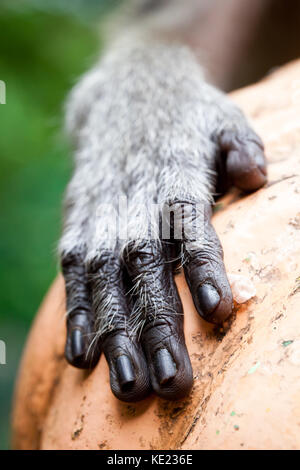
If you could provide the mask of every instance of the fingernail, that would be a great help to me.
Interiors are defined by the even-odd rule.
[[[82,356],[84,353],[84,339],[81,331],[77,328],[76,328],[72,331],[71,336],[71,349],[73,357],[76,358]]]
[[[118,376],[119,383],[121,387],[122,388],[131,384],[135,381],[135,376],[133,368],[131,361],[129,357],[125,355],[122,355],[117,358],[116,363],[116,368]]]
[[[163,385],[176,376],[176,366],[172,357],[167,349],[159,349],[155,355],[155,360],[154,362],[157,379],[160,385]]]
[[[198,292],[198,301],[199,299],[200,308],[203,313],[204,317],[209,316],[215,311],[218,306],[220,302],[220,297],[217,291],[212,285],[208,284],[204,284],[199,287]]]

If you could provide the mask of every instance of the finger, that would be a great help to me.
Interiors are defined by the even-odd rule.
[[[66,289],[67,311],[67,337],[65,349],[65,356],[69,363],[76,367],[85,369],[94,367],[98,361],[101,352],[96,348],[92,350],[90,347],[93,337],[94,319],[91,306],[87,274],[84,263],[80,255],[74,254],[69,254],[62,257],[62,269],[65,281]]]
[[[182,306],[173,277],[172,265],[168,257],[167,250],[162,248],[158,243],[151,241],[146,241],[136,246],[132,247],[125,256],[127,268],[133,282],[136,301],[130,320],[132,325],[141,330],[141,339],[147,360],[153,389],[159,396],[168,399],[179,399],[187,395],[192,388],[193,378],[192,369],[184,338],[183,325],[183,311]]]
[[[232,295],[229,283],[227,277],[223,260],[223,251],[220,242],[214,229],[210,222],[211,212],[211,208],[207,205],[203,207],[204,214],[202,232],[200,238],[192,243],[186,241],[183,243],[184,261],[184,272],[197,310],[201,317],[209,322],[218,324],[223,322],[232,314],[233,302]]]
[[[138,401],[146,397],[151,391],[147,365],[143,351],[136,337],[133,337],[128,329],[129,308],[125,294],[129,291],[122,266],[116,255],[108,252],[103,252],[100,259],[90,264],[90,270],[92,290],[93,308],[95,312],[97,337],[101,343],[110,371],[110,382],[112,391],[117,398],[126,402]]]
[[[240,189],[247,192],[256,190],[263,186],[267,180],[267,175],[266,162],[263,143],[259,137],[249,128],[248,130],[243,132],[233,131],[224,131],[220,137],[220,142],[221,150],[227,154],[226,165],[227,175],[233,184]]]

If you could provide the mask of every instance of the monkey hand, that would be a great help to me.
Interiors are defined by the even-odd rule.
[[[140,47],[110,53],[74,88],[68,110],[68,126],[75,140],[75,170],[66,194],[65,225],[60,247],[62,269],[66,284],[67,302],[67,337],[65,355],[70,364],[80,368],[93,368],[103,350],[109,365],[111,388],[116,397],[124,401],[138,401],[153,391],[165,399],[179,399],[188,394],[192,386],[193,374],[183,334],[183,310],[174,280],[174,266],[182,265],[198,314],[208,322],[221,323],[232,314],[232,295],[224,267],[222,248],[210,220],[213,197],[232,184],[246,192],[260,188],[266,182],[266,168],[262,142],[248,124],[240,110],[224,95],[206,82],[194,57],[185,48],[168,46]]]

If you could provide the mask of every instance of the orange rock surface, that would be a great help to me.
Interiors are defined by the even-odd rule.
[[[300,61],[285,67],[262,82],[232,94],[233,99],[242,107],[265,142],[269,168],[269,184],[257,193],[241,198],[236,191],[227,196],[214,217],[214,224],[223,244],[228,273],[241,274],[251,279],[256,289],[256,296],[245,304],[236,308],[236,315],[227,331],[218,330],[199,319],[183,276],[179,275],[177,280],[185,311],[185,334],[194,372],[194,387],[190,397],[183,401],[170,403],[152,396],[138,404],[125,404],[118,401],[110,391],[108,369],[104,356],[92,372],[77,370],[66,363],[63,356],[65,333],[64,287],[62,277],[58,277],[47,296],[36,318],[25,349],[16,388],[13,418],[13,447],[22,449],[300,449]]]

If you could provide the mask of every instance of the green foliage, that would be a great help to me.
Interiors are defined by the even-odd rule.
[[[0,185],[1,225],[0,258],[1,262],[0,281],[1,300],[0,309],[1,318],[21,318],[27,321],[31,319],[56,272],[55,248],[60,228],[60,203],[70,170],[69,148],[62,134],[62,115],[63,103],[68,91],[76,79],[92,62],[96,53],[98,40],[95,28],[90,28],[76,17],[63,14],[48,13],[29,10],[7,10],[0,13],[0,78],[6,82],[6,105],[0,106]]]

